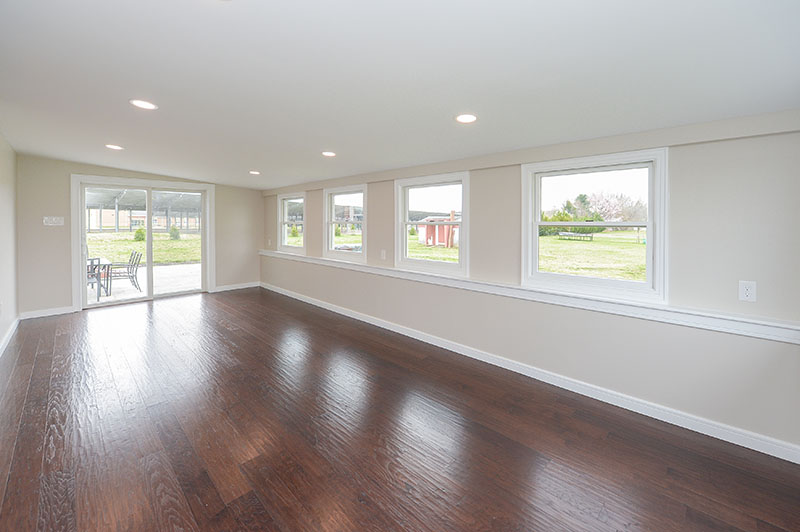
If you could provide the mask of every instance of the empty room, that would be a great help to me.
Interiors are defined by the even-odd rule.
[[[332,1],[196,0],[0,1],[0,531],[515,531],[694,531],[799,532],[800,523],[800,3],[795,0]]]

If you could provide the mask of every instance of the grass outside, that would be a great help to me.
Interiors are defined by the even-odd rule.
[[[334,245],[362,245],[362,237],[361,233],[346,233],[339,236],[334,236]],[[297,246],[302,247],[303,244],[302,239],[302,234],[297,235],[299,236],[293,237],[287,234],[285,246]]]
[[[446,248],[439,246],[427,246],[418,242],[416,236],[411,235],[409,239],[408,244],[408,257],[414,259],[435,260],[449,262],[458,262],[458,247],[450,248]],[[335,237],[335,244],[340,245],[349,244],[354,245],[358,245],[362,243],[360,233],[350,233]],[[286,241],[286,245],[302,246],[302,235],[295,237],[287,236]]]
[[[359,231],[358,233],[343,233],[338,236],[334,235],[334,246],[362,246],[362,235]]]
[[[459,250],[458,246],[447,248],[443,246],[428,246],[424,243],[420,243],[416,235],[409,235],[407,242],[407,257],[412,259],[429,260],[433,260],[447,262],[458,262],[459,258]]]
[[[592,277],[646,282],[646,258],[645,231],[641,231],[637,238],[637,230],[629,231],[610,231],[594,234],[592,241],[561,240],[556,236],[539,237],[539,267],[542,271]],[[428,246],[418,241],[415,235],[408,235],[408,258],[449,262],[458,262],[458,247],[450,248],[439,246]],[[361,234],[344,234],[336,238],[336,244],[361,244]],[[287,244],[302,246],[302,236],[287,238]]]
[[[299,235],[295,237],[289,236],[287,234],[285,246],[293,246],[302,247],[303,245],[303,236],[301,232]]]
[[[127,263],[132,250],[143,253],[142,263],[146,262],[146,241],[135,241],[133,232],[112,233],[90,233],[86,235],[88,251],[88,257],[101,257],[116,263]],[[201,263],[201,234],[181,233],[180,240],[169,240],[169,233],[153,233],[153,252],[154,264],[191,263]]]
[[[593,241],[560,240],[558,236],[539,236],[539,271],[603,278],[646,282],[646,245],[644,241],[645,232],[641,230],[637,243],[637,230],[629,231],[609,231],[593,234]]]

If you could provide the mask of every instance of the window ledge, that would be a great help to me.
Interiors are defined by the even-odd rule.
[[[674,307],[663,304],[637,303],[597,297],[579,296],[515,285],[479,281],[438,274],[367,265],[334,259],[304,256],[286,252],[261,249],[259,255],[267,257],[290,260],[431,284],[495,295],[642,319],[787,343],[800,345],[800,323],[769,320]]]
[[[599,301],[633,305],[641,305],[662,308],[669,308],[664,294],[645,285],[641,287],[635,285],[627,286],[622,285],[612,286],[606,285],[603,280],[596,282],[590,278],[580,278],[576,279],[572,276],[565,276],[568,280],[545,281],[528,279],[522,281],[520,288],[528,291],[555,294],[583,299],[589,299]]]
[[[305,252],[305,247],[292,247],[280,246],[280,248],[277,252],[288,255],[301,256],[305,256],[306,250]]]
[[[351,264],[362,265],[366,264],[366,251],[358,252],[346,252],[331,250],[323,251],[323,259]]]

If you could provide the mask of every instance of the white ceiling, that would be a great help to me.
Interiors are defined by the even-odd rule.
[[[800,107],[800,3],[796,0],[560,0],[556,1],[380,0],[127,0],[3,0],[0,4],[0,133],[20,152],[221,183],[264,188],[567,141]],[[155,112],[140,111],[126,103],[132,98],[151,100],[161,107]],[[452,120],[463,111],[477,114],[480,120],[467,127]],[[103,148],[107,142],[127,147],[120,153]],[[339,153],[335,159],[321,157],[323,149]]]

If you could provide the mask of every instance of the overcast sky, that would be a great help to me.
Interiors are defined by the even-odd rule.
[[[580,193],[589,196],[595,193],[624,194],[634,201],[639,200],[646,205],[648,201],[648,169],[644,168],[629,169],[556,176],[547,176],[542,178],[542,212],[560,209],[566,200],[573,201]],[[434,186],[414,187],[409,189],[409,210],[446,213],[451,211],[462,212],[462,187],[460,183]],[[360,192],[351,194],[339,194],[335,196],[335,205],[363,207],[363,196]]]
[[[334,206],[342,206],[363,207],[363,193],[352,193],[350,194],[338,194],[334,196]]]
[[[451,184],[445,185],[422,187],[409,189],[409,211],[423,211],[445,213],[452,211],[461,212],[462,208],[462,184]]]
[[[555,176],[547,176],[542,178],[541,193],[542,197],[541,208],[542,212],[546,212],[560,209],[566,200],[574,202],[576,196],[583,194],[590,196],[595,193],[622,194],[626,195],[634,201],[641,200],[646,206],[648,202],[648,168],[643,168],[630,169]]]

